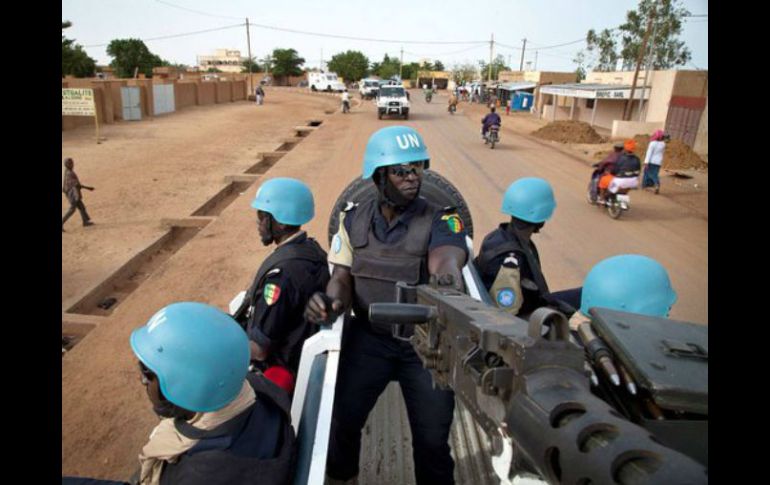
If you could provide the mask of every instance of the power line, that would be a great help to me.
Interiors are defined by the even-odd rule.
[[[476,45],[458,51],[448,52],[436,54],[421,54],[410,52],[405,50],[404,53],[414,56],[419,57],[431,57],[436,58],[442,56],[454,55],[483,47],[485,47],[482,44]]]
[[[249,23],[250,26],[266,29],[293,33],[305,35],[352,40],[356,40],[374,42],[392,43],[401,44],[430,44],[439,45],[462,44],[485,44],[489,41],[428,41],[406,40],[377,39],[373,38],[367,38],[339,35],[314,32],[270,26],[261,24]]]
[[[240,23],[242,24],[237,24],[215,28],[191,32],[170,35],[150,38],[140,39],[144,42],[157,40],[161,40],[192,35],[223,30],[230,29],[238,27],[243,27],[246,23]],[[110,43],[105,43],[101,44],[96,44],[83,46],[88,48],[93,47],[101,47],[108,46]]]
[[[215,17],[229,19],[233,19],[240,20],[240,17],[224,16],[213,14],[208,13],[188,8],[180,6],[161,0],[156,0],[156,2],[175,8],[191,12],[202,15],[211,17]]]

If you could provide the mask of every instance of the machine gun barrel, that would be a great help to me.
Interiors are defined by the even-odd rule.
[[[625,419],[608,404],[592,394],[584,370],[584,350],[569,341],[569,329],[566,318],[553,310],[539,309],[526,321],[479,302],[453,289],[426,285],[411,287],[400,284],[397,292],[401,304],[371,304],[370,317],[377,321],[416,325],[412,343],[437,386],[452,389],[492,440],[494,452],[501,453],[501,438],[514,444],[519,456],[510,463],[509,476],[525,466],[533,467],[551,483],[619,483],[623,484],[708,483],[706,469],[688,456],[657,443],[647,430]]]

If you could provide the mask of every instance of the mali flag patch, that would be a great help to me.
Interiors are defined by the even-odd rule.
[[[453,233],[457,233],[462,232],[464,228],[461,218],[456,214],[451,214],[453,215],[448,215],[442,216],[442,220],[446,220],[449,230]]]
[[[280,296],[281,291],[280,287],[275,284],[270,283],[265,286],[263,293],[263,297],[267,305],[272,305],[277,302]]]

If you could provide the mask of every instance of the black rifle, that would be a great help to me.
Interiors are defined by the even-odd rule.
[[[708,483],[707,469],[687,455],[658,443],[650,432],[628,420],[610,405],[592,393],[585,370],[585,351],[570,340],[569,324],[563,314],[548,308],[537,309],[527,321],[480,302],[452,288],[429,285],[410,286],[398,283],[396,303],[377,303],[370,306],[370,321],[394,325],[394,335],[401,334],[404,326],[415,324],[412,345],[439,388],[451,388],[491,439],[493,452],[501,455],[506,446],[514,449],[508,473],[509,477],[522,470],[535,470],[551,483],[620,484]]]

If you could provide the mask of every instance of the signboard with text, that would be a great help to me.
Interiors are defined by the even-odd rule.
[[[95,116],[95,107],[93,89],[87,88],[62,88],[62,116]]]

